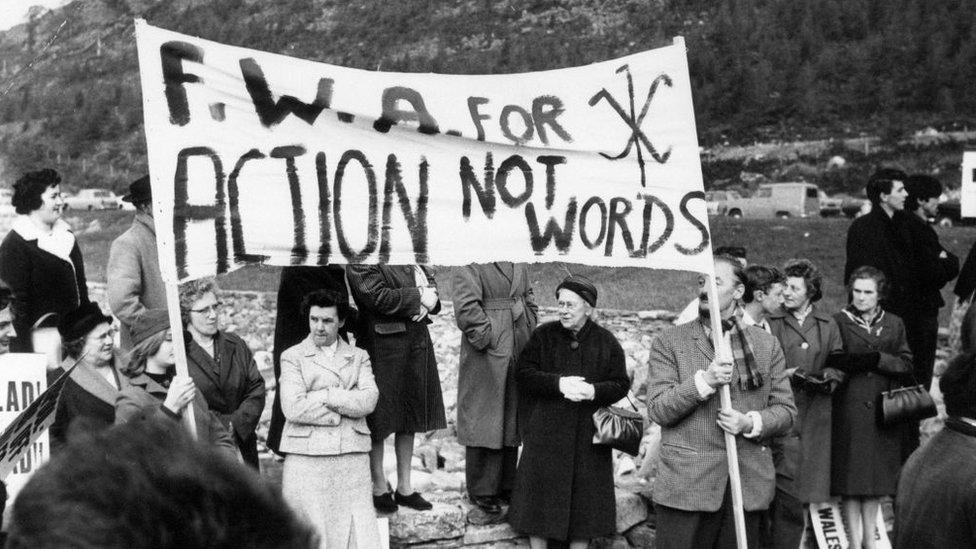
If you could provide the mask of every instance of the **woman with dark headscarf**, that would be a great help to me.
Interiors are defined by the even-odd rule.
[[[0,277],[12,291],[12,309],[17,336],[11,348],[11,352],[32,352],[31,328],[38,319],[47,313],[66,314],[89,301],[82,255],[70,227],[60,218],[64,204],[61,194],[59,174],[50,168],[24,174],[14,185],[12,203],[18,216],[11,225],[11,230],[0,245]]]
[[[541,325],[532,334],[518,361],[516,378],[520,395],[526,399],[528,411],[524,420],[523,452],[518,466],[509,520],[517,532],[528,535],[532,549],[546,548],[549,539],[567,541],[572,549],[586,548],[591,538],[613,535],[615,531],[615,505],[611,448],[592,444],[595,427],[592,415],[600,407],[615,403],[627,394],[631,383],[626,372],[624,351],[614,335],[591,319],[597,296],[596,287],[584,276],[568,276],[556,289],[560,320]]]

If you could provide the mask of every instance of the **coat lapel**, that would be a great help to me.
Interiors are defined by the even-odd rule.
[[[693,336],[700,351],[701,351],[707,362],[711,362],[714,358],[714,348],[710,337],[706,333],[700,321],[695,321],[693,329]]]
[[[89,393],[114,407],[116,402],[116,398],[119,391],[110,385],[108,381],[88,366],[79,365],[73,369],[70,375],[71,379],[76,382],[79,386]],[[116,378],[122,387],[121,377],[115,371]]]
[[[189,334],[184,334],[189,344],[188,355],[190,359],[188,366],[196,368],[214,384],[219,386],[220,382],[218,365],[214,362],[213,358],[208,355],[205,350],[196,343]],[[215,341],[215,345],[220,343]]]

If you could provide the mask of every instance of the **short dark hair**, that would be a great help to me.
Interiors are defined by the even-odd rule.
[[[803,279],[807,289],[807,293],[811,303],[818,301],[822,298],[823,294],[822,290],[823,278],[819,269],[810,261],[803,258],[789,260],[784,266],[783,271],[784,277],[798,277]]]
[[[881,194],[891,194],[894,181],[899,181],[906,182],[908,178],[907,174],[901,170],[893,168],[880,168],[871,175],[866,186],[866,193],[873,206],[878,206]]]
[[[976,418],[976,355],[972,352],[965,352],[953,358],[940,378],[939,385],[943,398],[947,415],[960,417]],[[976,308],[970,308],[970,311],[976,311]]]
[[[335,291],[326,289],[319,289],[306,294],[301,301],[300,309],[302,317],[307,322],[311,307],[336,307],[339,320],[345,320],[347,316],[349,307],[348,302],[343,300],[341,294]]]
[[[908,177],[905,183],[905,186],[908,193],[905,208],[910,211],[914,211],[919,207],[920,202],[929,200],[930,198],[939,197],[942,193],[942,183],[937,179],[929,175],[917,174]]]
[[[746,248],[739,246],[722,246],[715,249],[713,253],[715,255],[728,255],[743,260],[747,260],[747,252]]]
[[[761,291],[768,293],[772,285],[776,283],[782,283],[784,279],[783,274],[775,267],[760,265],[752,265],[744,268],[745,280],[745,292],[742,299],[746,303],[751,303],[754,299],[754,292]]]
[[[61,178],[56,170],[48,168],[35,171],[27,172],[14,183],[11,203],[15,208],[17,214],[25,215],[40,208],[43,203],[41,196],[46,190],[60,184]]]
[[[855,280],[868,279],[875,281],[879,298],[885,297],[887,288],[887,281],[883,272],[873,266],[865,265],[857,268],[852,272],[847,282],[848,290],[852,290]]]
[[[316,534],[292,512],[279,491],[244,466],[229,460],[214,449],[192,440],[178,423],[166,418],[122,425],[97,433],[82,434],[68,442],[66,449],[40,468],[19,493],[14,503],[7,548],[24,549],[32,547],[94,547],[116,549],[239,547],[253,549],[274,548],[303,549],[316,546]]]

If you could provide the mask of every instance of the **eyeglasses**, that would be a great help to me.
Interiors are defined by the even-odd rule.
[[[191,312],[201,314],[219,313],[219,312],[223,305],[223,302],[218,301],[213,304],[199,309],[190,309]]]
[[[101,334],[96,336],[97,339],[113,339],[120,330],[116,327],[112,327],[105,332]]]

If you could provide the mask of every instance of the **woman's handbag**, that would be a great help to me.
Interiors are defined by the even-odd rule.
[[[629,410],[611,406],[605,406],[598,409],[593,415],[593,419],[596,430],[592,440],[593,444],[610,446],[610,447],[635,456],[639,453],[640,443],[643,436],[643,417],[637,410],[636,406],[628,393],[627,398],[634,410]]]
[[[920,420],[938,415],[937,409],[933,399],[924,385],[919,384],[888,391],[884,391],[878,395],[877,409],[879,425],[886,427],[893,426],[901,423]]]

